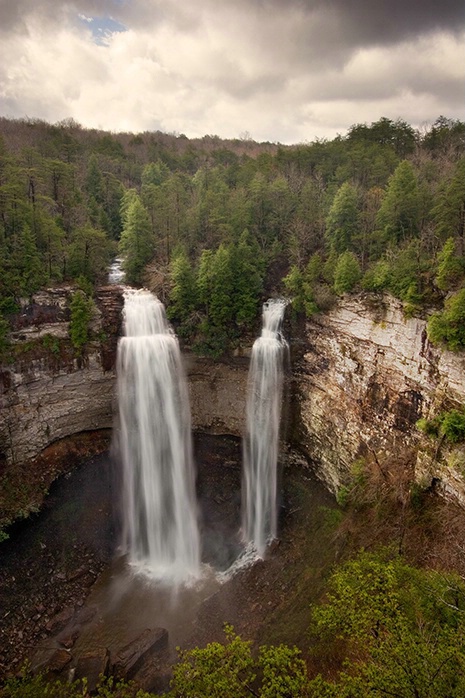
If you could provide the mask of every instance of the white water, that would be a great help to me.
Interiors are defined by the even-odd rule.
[[[109,269],[108,279],[108,283],[112,285],[117,285],[124,284],[125,278],[125,273],[122,269],[122,265],[123,261],[121,258],[116,258],[112,263]]]
[[[244,443],[244,468],[242,502],[242,518],[243,534],[247,543],[251,543],[262,557],[268,543],[277,536],[277,467],[283,379],[283,360],[287,348],[287,344],[281,334],[281,325],[287,301],[279,299],[269,301],[263,305],[263,327],[261,335],[253,344],[248,386],[247,411],[247,431]]]
[[[127,290],[124,294],[124,336],[119,340],[117,365],[120,426],[120,445],[123,464],[124,510],[124,544],[130,561],[135,568],[154,577],[176,583],[184,582],[197,577],[200,570],[200,552],[190,425],[190,414],[187,389],[178,342],[167,321],[162,303],[148,291]]]

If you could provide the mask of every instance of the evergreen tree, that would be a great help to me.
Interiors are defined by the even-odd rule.
[[[126,277],[129,283],[140,283],[144,268],[154,255],[154,241],[149,217],[146,210],[137,194],[131,194],[130,200],[123,198],[123,207],[122,216],[124,224],[119,245],[119,250],[124,259],[123,266],[126,273]]]
[[[170,294],[170,301],[167,312],[168,317],[182,323],[187,321],[197,305],[196,281],[194,272],[185,250],[179,249],[175,254],[170,265],[170,274],[172,286]]]
[[[357,234],[360,226],[360,215],[357,190],[350,182],[345,182],[338,190],[335,196],[326,220],[326,233],[331,248],[335,253],[340,254],[345,251],[351,249],[352,238]]]
[[[420,223],[420,201],[417,180],[412,164],[404,159],[398,166],[389,180],[386,192],[376,219],[376,225],[384,234],[386,242],[396,244],[418,234]]]
[[[446,241],[437,258],[437,272],[435,282],[439,289],[445,291],[452,290],[458,286],[463,281],[465,273],[465,258],[457,254],[456,247],[456,240],[450,236]]]
[[[361,277],[361,272],[359,263],[355,255],[351,251],[347,251],[340,255],[337,261],[334,276],[334,291],[339,295],[354,289]]]

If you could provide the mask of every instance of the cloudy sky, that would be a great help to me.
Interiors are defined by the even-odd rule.
[[[250,135],[253,139],[293,143],[344,135],[352,123],[370,123],[382,117],[401,118],[419,129],[432,124],[439,115],[465,120],[465,6],[461,0],[221,0],[0,0],[0,116],[40,118],[53,123],[71,117],[85,126],[117,131],[158,130],[195,137],[211,134],[235,138]]]

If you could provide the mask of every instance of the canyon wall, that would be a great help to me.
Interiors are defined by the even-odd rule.
[[[430,417],[465,402],[465,356],[441,350],[429,344],[424,320],[404,317],[398,300],[364,295],[343,298],[331,312],[308,319],[303,332],[292,338],[290,326],[286,328],[292,351],[292,375],[289,382],[287,416],[293,428],[288,430],[293,446],[297,446],[332,492],[349,483],[355,462],[371,457],[382,467],[394,460],[413,463],[417,480],[427,487],[435,478],[445,490],[465,501],[465,448],[425,436],[415,426],[420,416]],[[36,296],[34,307],[24,309],[24,321],[12,336],[16,346],[24,346],[13,362],[0,368],[0,477],[12,492],[27,479],[45,489],[57,475],[71,465],[56,462],[70,459],[68,448],[59,446],[72,441],[72,451],[78,455],[108,448],[115,409],[115,363],[117,339],[121,330],[122,289],[107,286],[99,291],[93,325],[93,339],[83,357],[76,357],[68,341],[69,289],[56,289]],[[235,357],[223,363],[184,354],[192,411],[192,427],[197,431],[241,436],[244,429],[248,358]],[[60,340],[60,348],[52,342]]]
[[[301,446],[315,465],[316,472],[333,491],[350,482],[353,466],[359,459],[373,458],[382,467],[397,462],[413,463],[416,480],[426,487],[435,479],[447,491],[465,502],[465,454],[463,446],[453,446],[441,440],[428,438],[414,426],[420,417],[430,418],[445,410],[462,406],[465,402],[465,354],[442,351],[427,340],[425,321],[418,318],[404,318],[400,301],[387,297],[361,296],[345,297],[329,314],[315,316],[307,321],[302,351],[293,368],[300,414],[298,437]]]

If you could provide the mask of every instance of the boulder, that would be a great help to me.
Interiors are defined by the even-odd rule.
[[[112,657],[112,672],[118,679],[131,680],[142,667],[145,662],[164,650],[168,644],[168,633],[166,629],[162,628],[156,628],[154,629],[146,629],[134,640],[116,652]]]

